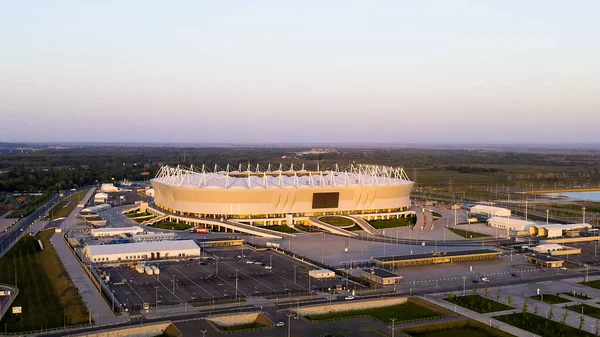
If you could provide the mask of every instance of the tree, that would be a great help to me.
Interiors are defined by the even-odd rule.
[[[499,300],[501,296],[501,289],[499,289],[501,288],[497,289],[496,296],[496,301],[500,301]]]
[[[599,327],[600,321],[598,320],[596,320],[595,329],[595,336],[597,337],[599,332]]]
[[[484,289],[484,297],[488,297],[489,291],[488,286],[487,288],[487,284],[486,287]]]
[[[537,315],[538,315],[538,308],[537,304],[534,308],[534,314]]]
[[[478,289],[476,288],[474,288],[472,289],[473,295],[477,295]]]
[[[524,314],[528,312],[528,309],[529,305],[528,300],[525,300],[523,304],[522,311],[523,315]]]
[[[579,321],[580,322],[579,325],[579,330],[581,331],[585,322],[585,317],[582,315],[581,314]]]
[[[566,325],[566,321],[569,315],[569,313],[566,309],[562,315],[561,324]]]
[[[510,294],[507,298],[507,305],[510,306],[512,305],[512,297]]]
[[[554,312],[553,307],[551,307],[548,313],[548,319],[551,320],[554,318]]]

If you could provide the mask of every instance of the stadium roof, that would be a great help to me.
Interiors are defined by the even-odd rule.
[[[266,168],[259,165],[253,166],[249,165],[245,167],[240,165],[237,170],[228,165],[224,171],[216,165],[213,171],[209,171],[204,165],[200,168],[192,165],[189,169],[178,166],[174,167],[165,166],[161,167],[153,181],[171,186],[193,188],[222,189],[256,189],[279,188],[299,188],[361,186],[384,186],[407,185],[412,183],[402,168],[396,168],[372,165],[351,165],[346,169],[340,170],[338,166],[328,170],[306,170],[303,164],[299,171],[292,166],[288,168],[281,165],[274,167],[269,164]]]
[[[193,240],[178,240],[176,241],[165,241],[143,242],[119,244],[93,245],[89,245],[86,247],[89,255],[106,255],[119,254],[148,253],[160,251],[177,251],[191,249],[201,249]]]

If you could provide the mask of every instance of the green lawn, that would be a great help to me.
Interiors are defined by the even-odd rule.
[[[75,194],[69,198],[65,199],[54,206],[49,213],[51,216],[52,220],[59,218],[63,218],[68,216],[83,198],[88,191],[84,190]]]
[[[519,312],[507,315],[497,316],[494,318],[506,323],[541,336],[581,337],[592,337],[593,335],[584,331],[579,331],[578,329],[529,313],[524,314]]]
[[[403,321],[417,319],[439,316],[439,314],[417,304],[411,302],[407,302],[403,304],[385,307],[366,309],[362,309],[339,312],[334,312],[323,314],[312,315],[305,317],[311,320],[322,320],[367,315],[385,322],[390,322],[390,319],[395,318],[399,321]]]
[[[595,281],[583,282],[578,283],[581,284],[585,286],[597,289],[600,289],[600,280],[593,280]]]
[[[562,294],[579,299],[584,300],[588,300],[593,298],[591,297],[590,297],[586,294],[574,292],[564,292],[560,294]]]
[[[254,322],[253,323],[245,324],[238,325],[225,327],[221,327],[222,330],[230,332],[237,331],[239,331],[249,329],[253,329],[260,328],[264,327],[264,325]]]
[[[509,306],[483,297],[479,295],[466,295],[464,296],[452,296],[445,298],[445,300],[452,303],[463,307],[476,312],[481,313],[485,313],[501,311],[515,309]]]
[[[185,224],[186,223],[165,222],[161,222],[148,226],[151,227],[164,229],[175,230],[184,230],[192,228],[193,226]]]
[[[469,320],[467,321],[463,321],[428,325],[404,329],[403,332],[414,337],[449,337],[453,336],[468,337],[514,337],[511,334],[491,327],[473,320]]]
[[[136,212],[134,213],[128,213],[124,214],[126,217],[131,218],[146,216],[152,215],[150,213],[144,212],[142,213]]]
[[[298,231],[286,225],[273,225],[269,226],[264,226],[265,229],[281,232],[286,233],[297,233]]]
[[[598,308],[585,304],[583,304],[583,314],[598,319],[600,319],[600,308]],[[580,314],[582,313],[582,305],[573,305],[569,306],[565,306],[564,308]]]
[[[543,301],[544,303],[553,304],[558,304],[562,303],[571,302],[570,300],[562,298],[557,295],[551,294],[543,294]],[[529,298],[540,301],[542,300],[542,295],[536,295]]]
[[[458,235],[465,238],[476,238],[489,237],[489,235],[479,233],[471,231],[467,229],[449,228],[447,229]]]
[[[335,216],[324,216],[317,218],[321,221],[327,223],[331,225],[344,227],[347,226],[352,226],[356,223],[353,220],[346,218]]]
[[[439,218],[443,217],[442,214],[439,213],[434,211],[431,211],[432,214],[434,218]]]
[[[412,226],[416,223],[416,217],[411,217],[407,218],[404,218],[384,220],[374,220],[368,221],[374,228],[378,229],[395,228],[397,227]]]
[[[88,314],[84,305],[81,301],[76,288],[72,283],[52,245],[49,241],[54,231],[45,231],[34,237],[23,237],[0,261],[0,283],[15,284],[15,271],[20,292],[13,305],[23,307],[23,315],[6,314],[0,323],[8,332],[27,331],[43,328],[62,327],[65,323],[62,312],[66,314],[68,326],[88,323]],[[40,250],[37,239],[42,241],[45,250]]]

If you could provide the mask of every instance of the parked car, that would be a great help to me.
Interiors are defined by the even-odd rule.
[[[561,267],[560,270],[566,271],[569,270],[565,267]]]
[[[346,296],[345,299],[346,300],[353,300],[354,298],[354,296],[348,295],[350,296]]]
[[[282,327],[286,324],[282,321],[280,321],[276,323],[276,326],[278,327]]]
[[[490,281],[488,278],[484,277],[481,279],[482,282],[489,283]]]
[[[514,272],[510,274],[512,275],[510,276],[517,277],[518,277],[518,274],[515,272]]]

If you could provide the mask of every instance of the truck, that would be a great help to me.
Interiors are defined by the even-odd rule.
[[[135,270],[139,273],[144,273],[145,269],[145,265],[141,264],[137,264],[139,265],[136,265]]]
[[[267,247],[278,248],[280,247],[280,244],[279,243],[267,242],[266,245]]]
[[[145,270],[146,274],[151,275],[153,275],[154,272],[152,267],[150,266],[145,266]]]
[[[159,268],[155,266],[151,266],[152,270],[154,275],[160,274],[160,270]]]
[[[190,231],[193,233],[199,233],[206,234],[210,233],[210,229],[206,228],[194,228]]]

